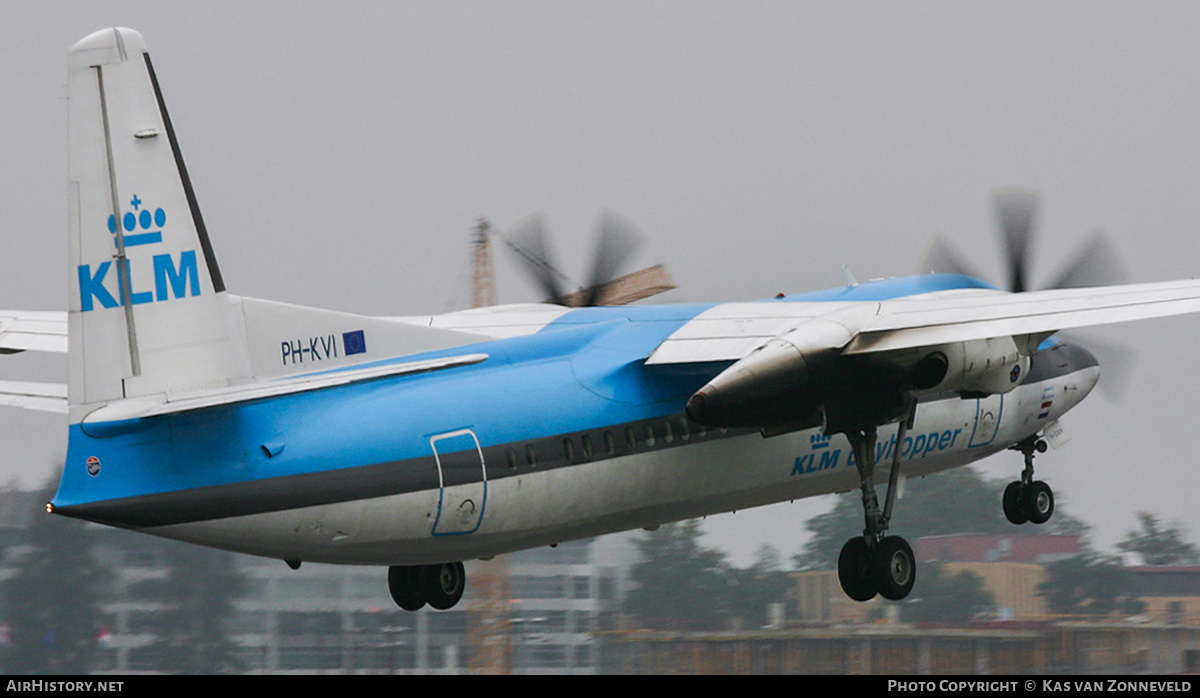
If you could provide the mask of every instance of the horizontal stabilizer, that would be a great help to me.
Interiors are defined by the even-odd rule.
[[[489,357],[485,353],[464,355],[323,373],[233,387],[201,391],[191,395],[170,398],[161,395],[116,401],[87,415],[83,424],[97,424],[170,414],[299,393],[340,386],[388,377],[417,374],[471,365],[482,362]]]
[[[67,393],[67,386],[62,384],[4,381],[0,381],[0,405],[16,406],[28,409],[66,414],[68,410]]]
[[[45,311],[0,311],[0,353],[12,353],[29,350],[62,353],[67,352],[67,314],[63,312]]]

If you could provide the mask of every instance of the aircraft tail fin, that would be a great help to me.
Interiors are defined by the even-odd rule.
[[[138,404],[176,401],[183,397],[323,370],[331,370],[479,342],[487,337],[386,318],[375,318],[233,296],[227,293],[164,100],[141,34],[127,28],[110,28],[90,34],[71,48],[69,56],[69,177],[71,293],[67,327],[70,361],[69,399],[72,423],[115,401],[138,398]]]
[[[138,32],[124,28],[110,28],[90,34],[72,47],[69,54],[69,205],[71,285],[69,316],[71,405],[86,405],[180,388],[213,387],[250,374],[243,345],[230,321],[224,285],[143,38]]]

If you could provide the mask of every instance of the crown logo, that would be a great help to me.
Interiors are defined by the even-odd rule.
[[[161,228],[166,224],[166,214],[163,208],[156,208],[152,214],[149,207],[141,208],[144,202],[135,194],[129,205],[135,210],[126,212],[121,219],[121,226],[126,234],[123,239],[126,247],[161,242],[162,238]],[[110,214],[108,218],[108,228],[111,233],[116,234],[118,222],[115,215]],[[139,229],[144,232],[129,235]],[[152,226],[159,230],[151,231]]]

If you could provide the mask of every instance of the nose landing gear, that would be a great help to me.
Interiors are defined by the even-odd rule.
[[[1054,509],[1054,497],[1052,488],[1046,482],[1034,480],[1033,460],[1036,453],[1044,453],[1047,449],[1047,443],[1034,434],[1018,443],[1012,450],[1018,450],[1023,454],[1025,465],[1020,480],[1011,482],[1006,488],[1002,500],[1003,510],[1007,519],[1012,523],[1018,525],[1028,522],[1036,524],[1043,524],[1052,517]]]

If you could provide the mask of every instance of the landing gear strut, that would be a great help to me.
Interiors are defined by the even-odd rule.
[[[1012,523],[1018,525],[1028,522],[1041,525],[1051,518],[1054,510],[1054,493],[1047,483],[1034,480],[1033,460],[1036,453],[1044,453],[1047,449],[1047,443],[1033,434],[1020,442],[1011,449],[1023,453],[1025,463],[1020,480],[1009,483],[1003,495],[1003,510],[1007,519]]]
[[[862,536],[850,539],[844,546],[839,557],[838,572],[839,581],[845,594],[856,601],[866,601],[878,594],[890,600],[904,599],[911,590],[916,578],[916,559],[911,547],[902,537],[886,535],[893,509],[898,485],[900,455],[906,434],[914,419],[916,403],[910,396],[907,415],[900,421],[884,506],[880,509],[874,481],[874,470],[876,459],[876,430],[874,426],[846,431],[852,447],[860,480],[866,525]]]
[[[454,606],[460,599],[465,589],[466,578],[463,564],[459,562],[417,566],[389,566],[388,577],[388,587],[393,600],[401,609],[408,611],[417,611],[427,604],[436,610],[446,610]]]

